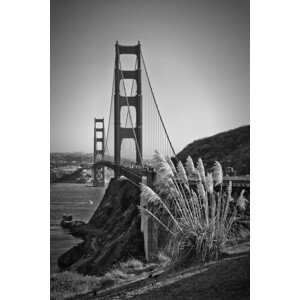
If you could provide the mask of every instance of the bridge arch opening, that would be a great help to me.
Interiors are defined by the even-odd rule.
[[[131,166],[133,166],[135,161],[136,161],[136,144],[134,139],[130,138],[126,138],[122,140],[121,147],[121,161],[123,166],[133,167]]]
[[[127,97],[132,96],[136,96],[137,92],[137,83],[135,79],[121,79],[120,82],[119,91],[120,89],[120,95],[124,97],[127,96]]]
[[[120,119],[121,127],[125,128],[129,128],[136,127],[136,110],[134,106],[122,106],[121,108],[120,115]],[[131,115],[131,119],[130,117]]]
[[[102,129],[103,127],[103,123],[101,122],[95,122],[95,127],[98,129]]]
[[[122,70],[126,70],[133,71],[137,69],[137,56],[134,54],[121,54],[120,57],[120,61],[122,69]]]
[[[96,131],[96,138],[102,138],[103,136],[103,131]]]

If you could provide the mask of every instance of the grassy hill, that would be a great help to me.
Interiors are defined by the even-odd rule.
[[[220,162],[223,167],[223,171],[225,171],[225,165],[233,167],[237,175],[241,175],[250,174],[250,125],[248,125],[217,134],[213,136],[193,141],[193,142],[188,145],[177,155],[178,159],[184,162],[189,154],[195,163],[200,156],[207,170],[211,168],[216,160]]]

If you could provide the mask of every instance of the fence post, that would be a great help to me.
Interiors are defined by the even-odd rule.
[[[158,251],[158,241],[157,226],[155,226],[155,222],[156,222],[153,218],[153,217],[147,215],[142,210],[141,215],[141,231],[143,232],[144,238],[144,246],[146,258],[148,261],[153,259],[157,253]],[[149,186],[151,189],[153,186],[153,177],[154,175],[152,171],[148,172],[147,171],[147,176],[143,176],[142,179],[142,183]],[[141,198],[140,201],[140,206],[141,206],[147,209],[150,209],[149,204],[145,202],[145,200]]]

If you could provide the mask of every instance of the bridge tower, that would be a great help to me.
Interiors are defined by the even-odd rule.
[[[104,118],[100,119],[94,118],[94,164],[99,161],[103,159],[104,154],[105,136]],[[94,166],[93,169],[93,186],[96,187],[101,186],[105,186],[105,167],[103,166]],[[100,127],[97,127],[97,124],[101,124]]]
[[[142,106],[141,73],[141,47],[140,42],[134,46],[125,46],[119,45],[117,40],[115,47],[115,69],[114,73],[115,79],[114,104],[114,118],[115,122],[114,127],[114,157],[116,165],[120,165],[121,155],[121,148],[122,140],[126,138],[133,139],[135,140],[136,150],[136,163],[141,164],[143,159],[142,138]],[[132,124],[135,128],[125,128],[121,127],[120,119],[121,117],[121,108],[128,105],[136,109],[136,124]],[[121,54],[137,55],[137,70],[123,70],[120,67],[120,56]],[[123,80],[132,79],[136,80],[136,84],[137,88],[136,95],[133,96],[127,95],[127,98],[120,95],[120,84],[124,85]]]

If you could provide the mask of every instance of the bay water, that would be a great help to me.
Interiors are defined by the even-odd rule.
[[[57,264],[57,260],[59,256],[82,241],[82,239],[74,237],[70,234],[68,229],[65,229],[60,226],[61,219],[64,214],[73,216],[73,220],[78,219],[86,222],[87,223],[97,208],[105,192],[106,187],[92,187],[91,184],[61,183],[52,183],[50,186],[50,273],[54,273],[59,271],[59,268]]]

